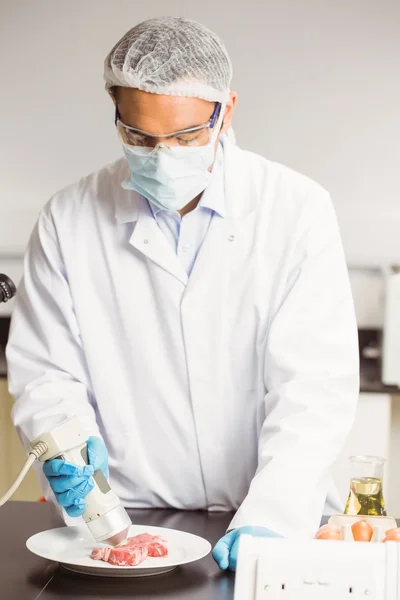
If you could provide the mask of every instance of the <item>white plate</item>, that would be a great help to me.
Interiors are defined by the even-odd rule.
[[[158,574],[173,570],[178,566],[196,561],[208,555],[211,549],[210,542],[198,536],[177,530],[155,527],[131,525],[129,532],[129,537],[146,532],[150,534],[160,536],[167,540],[169,555],[163,558],[148,558],[141,564],[135,567],[128,567],[114,566],[108,563],[91,559],[90,554],[94,548],[103,546],[103,544],[96,544],[87,527],[65,527],[44,531],[34,535],[27,540],[26,545],[29,550],[35,554],[46,559],[57,562],[65,568],[76,572],[98,576],[125,577],[145,576]]]

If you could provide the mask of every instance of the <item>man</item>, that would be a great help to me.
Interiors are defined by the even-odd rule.
[[[41,212],[27,252],[24,277],[17,296],[7,353],[11,393],[15,396],[14,422],[24,443],[75,413],[85,423],[91,436],[89,446],[90,467],[81,470],[56,459],[43,468],[55,498],[72,519],[82,514],[95,468],[108,473],[113,487],[126,507],[171,507],[184,509],[237,510],[228,532],[213,551],[219,567],[235,569],[238,540],[241,534],[309,537],[317,530],[330,485],[329,473],[351,427],[358,394],[358,358],[356,324],[344,256],[330,197],[318,184],[286,168],[238,148],[231,138],[231,126],[237,95],[229,89],[233,70],[222,42],[207,28],[185,19],[162,18],[149,20],[130,30],[115,46],[105,61],[105,84],[115,104],[116,124],[125,157],[56,194]],[[331,493],[325,510],[341,510]]]

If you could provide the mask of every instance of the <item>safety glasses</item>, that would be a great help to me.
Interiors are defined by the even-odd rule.
[[[210,142],[213,130],[218,120],[221,108],[221,103],[216,103],[214,110],[208,122],[200,125],[171,133],[155,135],[145,131],[124,124],[120,119],[118,108],[116,108],[115,121],[122,142],[128,145],[138,147],[154,147],[166,141],[168,146],[187,146],[194,147],[206,145]]]

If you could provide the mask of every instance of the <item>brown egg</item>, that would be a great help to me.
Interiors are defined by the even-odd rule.
[[[319,533],[328,529],[332,529],[332,527],[337,527],[329,524],[324,524],[326,525],[321,526],[318,530],[315,536],[316,537]]]
[[[340,529],[337,527],[333,525],[325,525],[318,530],[315,539],[324,540],[340,540],[341,538],[340,533]]]
[[[369,523],[364,520],[360,520],[353,524],[351,529],[353,534],[354,541],[368,542],[371,540],[373,533],[373,529]]]
[[[400,528],[393,528],[391,529],[386,531],[386,536],[383,541],[384,542],[391,541],[400,542]]]

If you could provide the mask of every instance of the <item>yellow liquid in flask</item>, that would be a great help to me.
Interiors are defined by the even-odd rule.
[[[361,515],[382,516],[386,516],[386,511],[382,488],[382,480],[377,478],[363,477],[365,478],[352,478],[350,485],[350,490],[344,513],[351,515]]]

